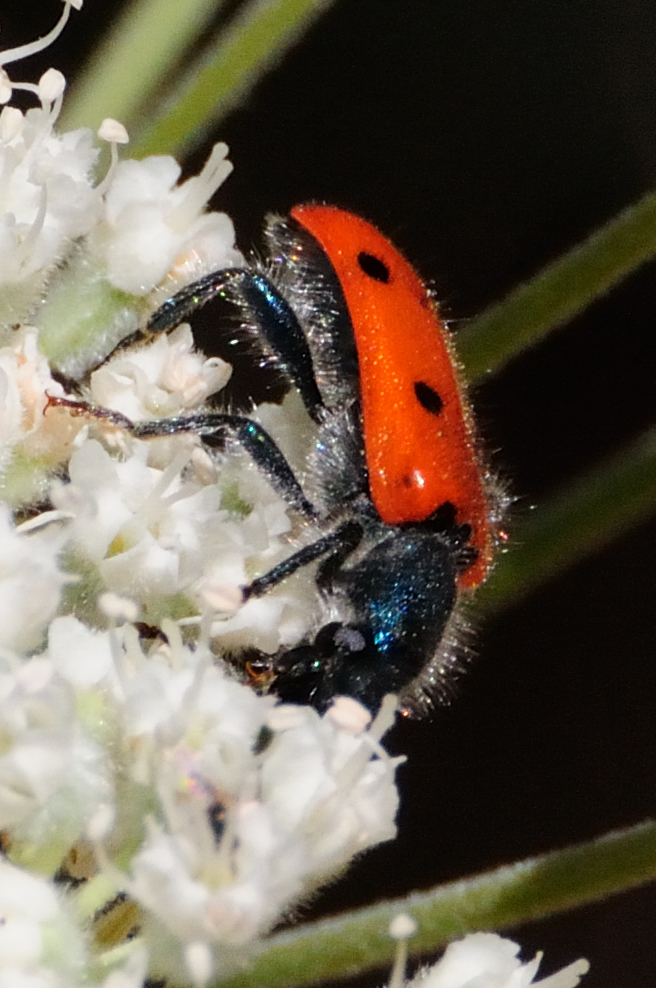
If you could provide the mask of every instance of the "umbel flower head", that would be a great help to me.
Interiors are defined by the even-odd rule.
[[[129,138],[117,121],[105,120],[98,135],[111,145],[110,166],[98,179],[98,149],[91,131],[56,132],[65,86],[62,74],[50,68],[36,84],[14,82],[3,67],[0,76],[0,471],[0,826],[6,858],[0,864],[0,983],[35,988],[138,988],[148,976],[201,985],[241,967],[270,928],[365,849],[395,837],[397,764],[380,743],[394,719],[395,699],[387,698],[375,720],[355,701],[341,696],[322,717],[312,708],[282,704],[243,685],[223,657],[248,646],[271,653],[300,641],[324,605],[298,573],[267,596],[243,602],[239,587],[270,568],[310,534],[243,453],[229,446],[211,455],[194,434],[140,440],[120,427],[120,415],[139,421],[197,411],[227,384],[230,366],[196,351],[190,326],[117,350],[176,289],[217,268],[243,264],[228,217],[206,206],[231,170],[225,145],[215,146],[201,174],[180,183],[180,167],[170,156],[121,161],[118,150]],[[301,459],[308,427],[295,394],[281,408],[260,406],[253,415]],[[66,0],[58,25],[44,38],[0,57],[4,67],[44,47],[62,30],[74,4]],[[62,381],[83,401],[117,414],[97,419],[75,415]],[[36,105],[24,112],[11,104],[15,90],[27,90]]]
[[[240,607],[239,587],[283,557],[297,525],[285,502],[236,449],[210,455],[193,434],[141,442],[117,427],[74,415],[64,403],[63,379],[85,400],[139,421],[198,410],[227,383],[230,367],[196,351],[189,325],[109,356],[177,288],[216,268],[243,264],[228,217],[207,210],[207,201],[231,171],[225,145],[216,145],[202,173],[179,184],[180,167],[171,157],[119,160],[127,135],[116,121],[104,121],[99,135],[111,144],[111,164],[98,180],[98,150],[91,131],[56,132],[66,80],[53,68],[36,85],[14,82],[2,69],[0,124],[0,252],[0,468],[4,501],[0,502],[0,824],[8,856],[0,882],[4,891],[0,973],[37,985],[101,984],[89,926],[68,902],[83,888],[89,918],[109,912],[117,932],[104,946],[110,950],[139,928],[112,965],[117,984],[140,985],[147,973],[201,984],[242,964],[256,941],[296,904],[345,867],[356,854],[395,835],[395,765],[379,742],[394,718],[394,700],[386,703],[375,721],[356,702],[343,697],[322,717],[314,709],[282,705],[242,684],[221,656],[246,644],[272,652],[304,635],[317,604],[302,580],[290,580],[285,589]],[[70,16],[67,1],[58,26],[39,43],[3,55],[4,66],[50,43]],[[261,408],[257,414],[272,427],[299,414],[292,399],[288,410]],[[37,104],[25,113],[10,103],[15,89],[27,90]]]

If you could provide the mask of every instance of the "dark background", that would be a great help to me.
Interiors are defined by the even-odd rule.
[[[323,199],[361,213],[381,226],[435,287],[457,326],[656,183],[656,5],[645,0],[460,0],[341,0],[214,135],[228,141],[236,168],[215,203],[233,216],[242,248],[257,243],[263,214],[309,199]],[[401,725],[393,735],[394,748],[411,756],[401,775],[403,795],[399,840],[364,857],[347,877],[320,897],[307,915],[317,916],[405,892],[574,842],[642,819],[656,811],[656,524],[650,523],[587,560],[480,630],[477,661],[452,707],[439,710],[431,722]],[[573,323],[519,359],[475,393],[475,404],[494,464],[509,481],[518,515],[625,443],[656,419],[656,276],[650,264]],[[592,962],[587,988],[651,987],[656,973],[656,889],[647,888],[513,932],[529,957],[537,948],[546,950],[545,973],[584,954]],[[89,0],[52,51],[14,70],[15,77],[34,78],[50,63],[72,75],[118,5],[107,0]],[[1,15],[3,46],[31,39],[51,26],[58,4],[5,0]]]

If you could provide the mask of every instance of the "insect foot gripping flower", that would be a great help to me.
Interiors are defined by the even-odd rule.
[[[69,377],[78,377],[97,364],[122,340],[138,329],[162,297],[219,265],[242,263],[241,255],[234,249],[234,232],[231,221],[224,214],[203,212],[206,203],[233,168],[226,160],[227,145],[216,145],[202,173],[178,186],[180,167],[173,158],[160,156],[137,161],[116,162],[103,182],[92,190],[97,199],[95,219],[81,242],[69,249],[65,266],[57,268],[38,316],[42,346],[56,368]]]
[[[36,84],[11,81],[4,66],[43,49],[59,35],[75,3],[66,0],[60,20],[52,31],[37,42],[0,54],[0,169],[2,193],[0,211],[0,455],[4,496],[15,502],[43,498],[43,472],[67,461],[74,432],[59,418],[57,426],[44,420],[45,394],[63,393],[42,363],[46,357],[52,369],[77,380],[103,360],[118,343],[135,331],[170,292],[216,267],[243,263],[234,246],[234,231],[227,215],[205,211],[206,203],[232,169],[225,145],[216,145],[202,173],[177,186],[180,167],[171,157],[118,162],[117,145],[128,137],[118,124],[106,120],[98,133],[112,145],[112,164],[100,183],[93,176],[99,153],[88,128],[60,134],[55,130],[67,82],[59,71],[50,68]],[[17,89],[34,96],[37,105],[24,112],[9,102]],[[19,366],[15,375],[7,367],[12,361]]]
[[[230,172],[226,145],[217,145],[201,174],[177,186],[180,168],[172,158],[157,157],[138,162],[118,161],[117,143],[128,138],[121,126],[106,121],[99,133],[112,144],[112,164],[104,178],[96,183],[93,173],[99,154],[89,129],[60,134],[55,129],[65,89],[65,79],[56,69],[49,69],[36,84],[11,81],[4,67],[0,72],[0,169],[3,190],[0,209],[0,347],[1,371],[13,357],[20,365],[20,382],[12,381],[0,390],[2,418],[0,467],[4,467],[12,452],[13,474],[23,479],[29,471],[24,465],[50,467],[57,458],[64,463],[69,453],[70,425],[65,436],[51,437],[53,426],[42,423],[43,393],[62,393],[39,363],[46,356],[53,368],[75,379],[99,363],[123,339],[133,332],[170,292],[217,266],[243,263],[234,246],[233,224],[224,214],[205,211],[206,202]],[[71,3],[67,0],[57,27],[38,42],[0,54],[0,67],[42,49],[56,37],[68,18]],[[15,89],[32,93],[38,105],[24,112],[9,103]],[[24,495],[23,486],[5,481],[2,488],[17,501]],[[35,333],[26,327],[37,324],[39,345],[30,343]],[[19,426],[32,441],[26,449]],[[29,380],[39,379],[41,387],[36,393]]]

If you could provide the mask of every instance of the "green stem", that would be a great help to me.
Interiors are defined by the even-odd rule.
[[[278,62],[297,39],[334,0],[251,0],[217,39],[211,50],[202,56],[176,87],[170,99],[166,99],[162,113],[144,119],[149,125],[137,137],[132,153],[138,157],[161,153],[179,154],[198,141],[204,132],[227,114],[274,64]]]
[[[496,371],[523,349],[536,342],[540,337],[571,319],[640,265],[656,254],[656,192],[651,192],[635,204],[623,211],[583,242],[549,265],[532,279],[522,284],[502,301],[490,307],[458,333],[457,348],[468,380],[477,379]]]
[[[619,454],[573,484],[511,528],[512,541],[508,551],[500,556],[489,582],[476,595],[476,605],[486,610],[494,610],[513,604],[540,584],[545,582],[583,557],[599,549],[656,512],[656,429],[652,429]]]
[[[152,107],[153,95],[163,81],[167,81],[171,68],[204,28],[223,0],[139,0],[130,4],[96,48],[65,102],[60,125],[65,130],[87,125],[96,129],[105,117],[110,116],[121,120],[129,129],[146,115],[145,100]]]
[[[614,832],[596,840],[534,858],[472,878],[312,924],[270,937],[261,953],[245,972],[221,983],[224,988],[293,988],[333,979],[351,977],[390,963],[396,946],[387,934],[390,921],[400,913],[409,913],[418,923],[418,933],[409,943],[413,956],[437,951],[454,938],[479,929],[503,929],[604,898],[610,894],[643,884],[656,876],[656,823],[648,822],[623,831]]]

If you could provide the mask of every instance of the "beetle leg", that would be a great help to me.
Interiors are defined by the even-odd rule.
[[[276,365],[297,388],[308,413],[315,422],[320,422],[323,401],[316,382],[310,351],[304,332],[293,309],[277,287],[262,273],[245,268],[229,268],[214,272],[187,286],[165,301],[149,320],[144,335],[168,331],[181,323],[197,309],[218,296],[226,298],[244,308],[276,359]]]
[[[256,578],[243,589],[245,599],[262,595],[301,568],[324,556],[328,556],[318,571],[321,573],[324,567],[331,566],[331,572],[336,571],[361,540],[363,534],[361,525],[357,522],[347,521],[331,533],[302,548],[260,577]],[[319,586],[319,577],[316,582]]]
[[[233,438],[246,450],[277,492],[295,509],[309,519],[317,519],[318,513],[305,495],[300,484],[276,442],[262,426],[247,417],[225,413],[208,412],[189,416],[180,416],[134,423],[129,430],[135,437],[145,439],[190,432],[202,437],[209,446],[219,444],[228,436]]]

